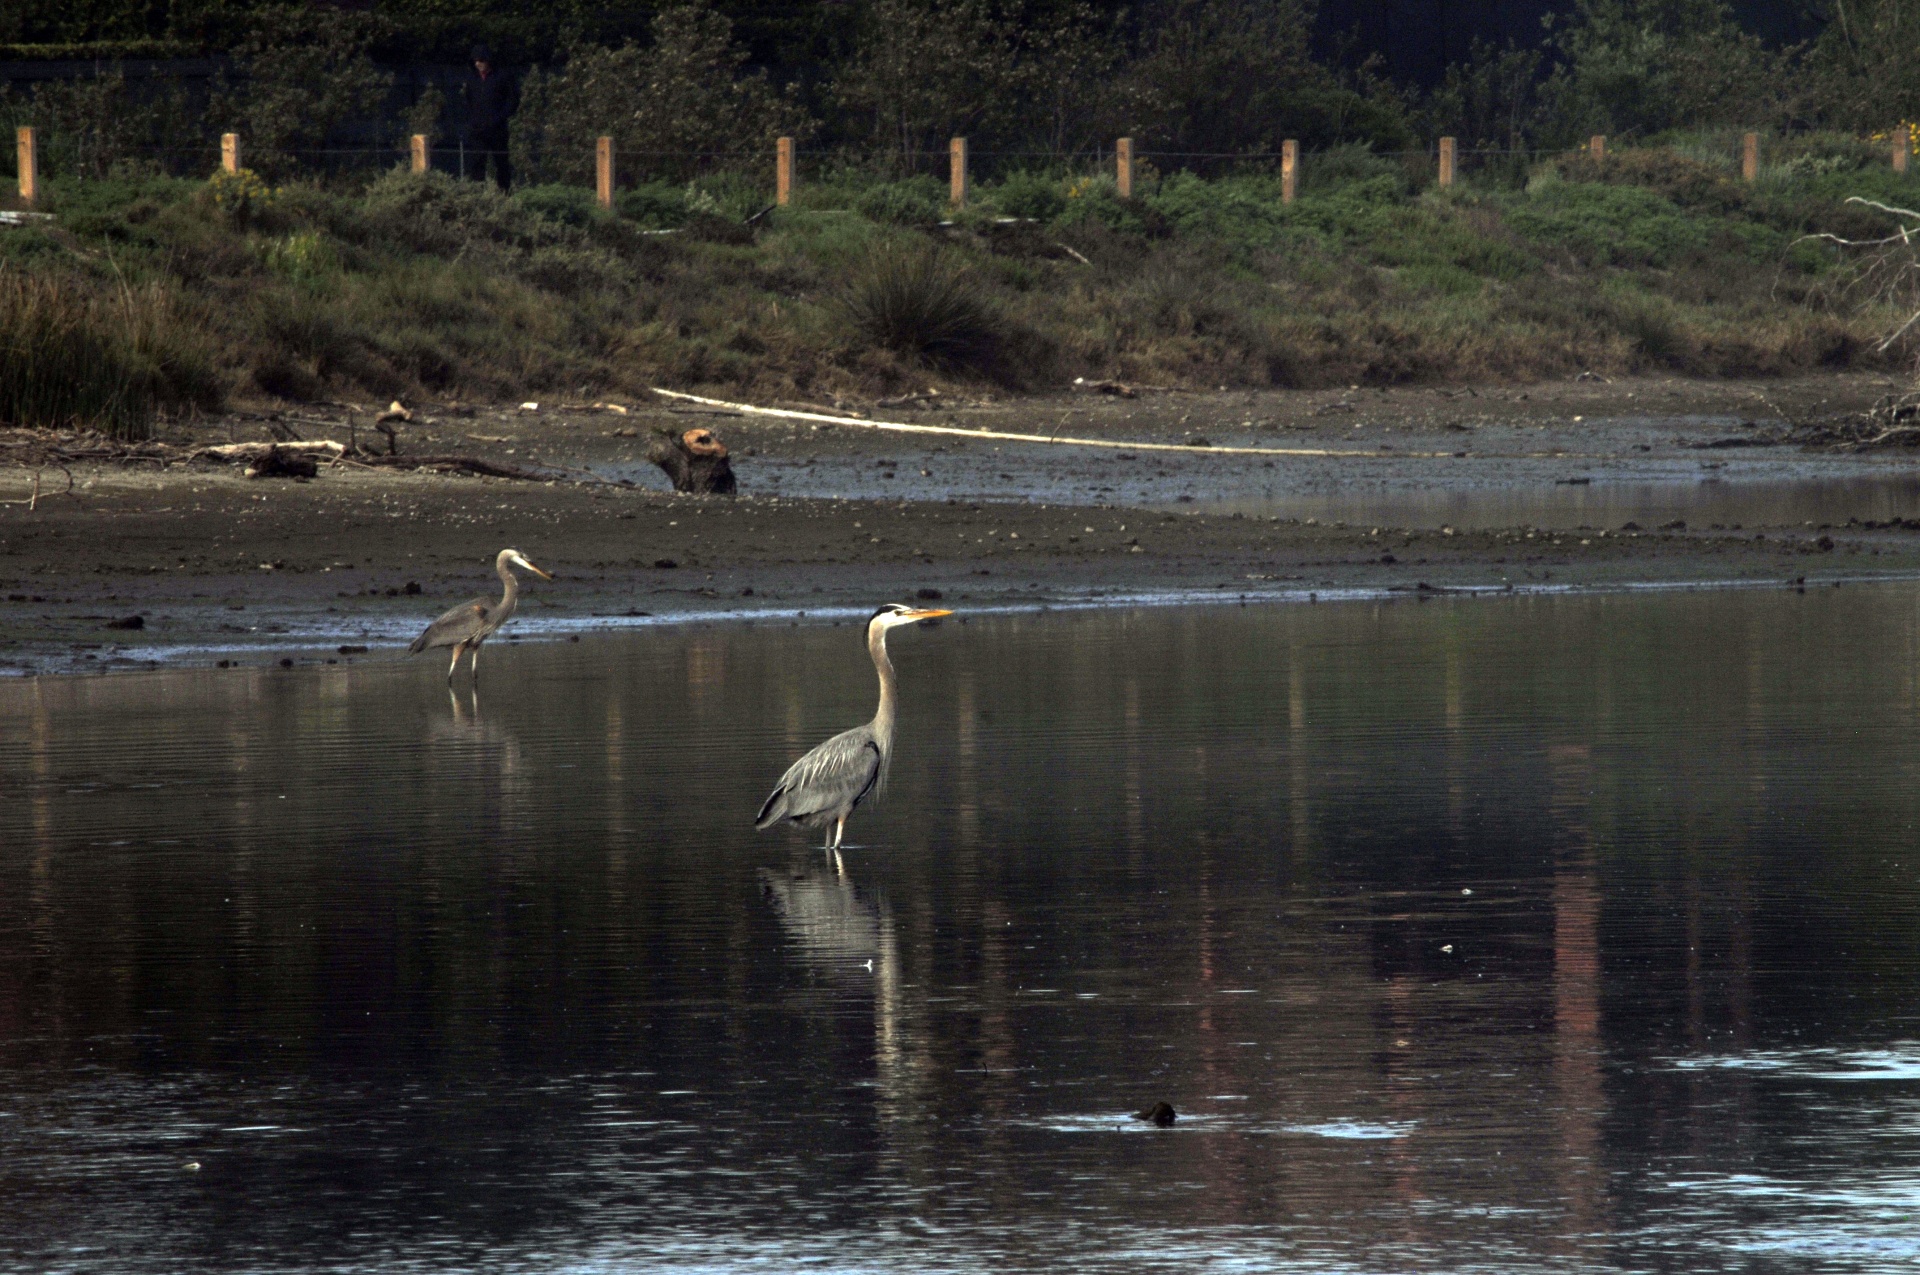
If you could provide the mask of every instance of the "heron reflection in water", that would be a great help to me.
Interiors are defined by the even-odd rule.
[[[450,685],[462,654],[470,651],[470,675],[477,683],[477,656],[482,643],[505,624],[516,610],[519,584],[511,569],[517,565],[548,581],[554,578],[535,566],[517,550],[509,548],[501,551],[496,558],[496,570],[503,583],[503,595],[497,603],[478,597],[450,609],[435,620],[408,648],[408,654],[418,654],[431,648],[452,647],[453,651],[447,677]]]
[[[769,901],[794,951],[804,963],[836,980],[858,982],[878,973],[876,960],[887,966],[893,950],[893,920],[884,900],[861,891],[841,867],[827,868],[816,858],[812,864],[796,864],[784,870],[761,868],[762,895]]]
[[[892,753],[896,707],[896,676],[886,649],[886,632],[892,628],[953,614],[950,610],[912,608],[891,603],[876,610],[867,624],[866,643],[878,675],[880,695],[876,715],[870,722],[836,735],[801,757],[785,773],[756,816],[756,829],[764,829],[784,820],[806,827],[831,827],[825,848],[838,852],[847,818],[862,801],[884,783]]]

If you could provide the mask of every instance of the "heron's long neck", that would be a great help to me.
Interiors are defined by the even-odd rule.
[[[497,563],[497,571],[503,583],[503,596],[498,609],[503,612],[512,610],[516,604],[518,589],[518,581],[505,561]]]
[[[890,754],[896,712],[896,676],[887,651],[884,628],[874,624],[869,631],[868,646],[877,671],[879,683],[879,705],[873,723],[874,734],[883,758]]]

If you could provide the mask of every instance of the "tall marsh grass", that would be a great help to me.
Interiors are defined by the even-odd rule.
[[[149,437],[158,411],[218,407],[222,400],[220,376],[203,346],[185,331],[171,298],[158,287],[122,287],[104,295],[61,276],[29,276],[13,270],[0,270],[0,423],[22,427],[95,429],[126,441]]]

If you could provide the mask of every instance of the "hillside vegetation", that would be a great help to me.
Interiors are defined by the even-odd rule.
[[[1911,207],[1919,184],[1889,171],[1877,148],[1806,140],[1747,185],[1704,143],[1560,158],[1502,181],[1434,188],[1421,164],[1351,149],[1312,157],[1297,201],[1283,205],[1277,175],[1150,178],[1125,202],[1106,177],[1018,174],[987,186],[957,215],[934,180],[821,182],[802,187],[794,206],[765,212],[766,193],[741,179],[627,189],[607,213],[582,188],[546,185],[503,196],[487,184],[396,172],[357,185],[268,185],[247,173],[206,182],[163,177],[55,181],[41,206],[53,219],[0,231],[0,342],[16,365],[88,344],[87,375],[118,377],[116,392],[0,394],[0,418],[33,425],[97,419],[136,434],[155,411],[207,410],[225,398],[403,396],[480,400],[632,394],[651,384],[711,388],[762,399],[874,395],[931,382],[1042,389],[1085,375],[1164,385],[1310,386],[1536,378],[1588,371],[1758,375],[1906,360],[1904,347],[1872,353],[1896,315],[1856,294],[1853,267],[1807,234],[1881,235],[1885,218],[1843,200],[1857,194]]]

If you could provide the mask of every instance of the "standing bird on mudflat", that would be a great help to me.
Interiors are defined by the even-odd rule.
[[[496,558],[496,570],[503,583],[503,596],[496,602],[478,597],[450,609],[434,621],[408,648],[408,654],[418,654],[432,648],[453,647],[447,678],[450,685],[462,654],[471,651],[470,675],[477,684],[477,654],[482,643],[505,624],[516,610],[519,584],[511,569],[517,565],[548,581],[554,578],[533,564],[517,550],[509,548],[501,551]]]
[[[760,810],[755,825],[760,830],[785,820],[806,827],[831,827],[825,849],[838,851],[847,819],[860,802],[885,783],[893,745],[896,704],[896,675],[886,649],[886,633],[891,628],[953,614],[950,610],[918,609],[889,603],[875,611],[867,624],[866,643],[878,675],[880,695],[876,716],[869,722],[838,734],[805,754],[788,769]]]

